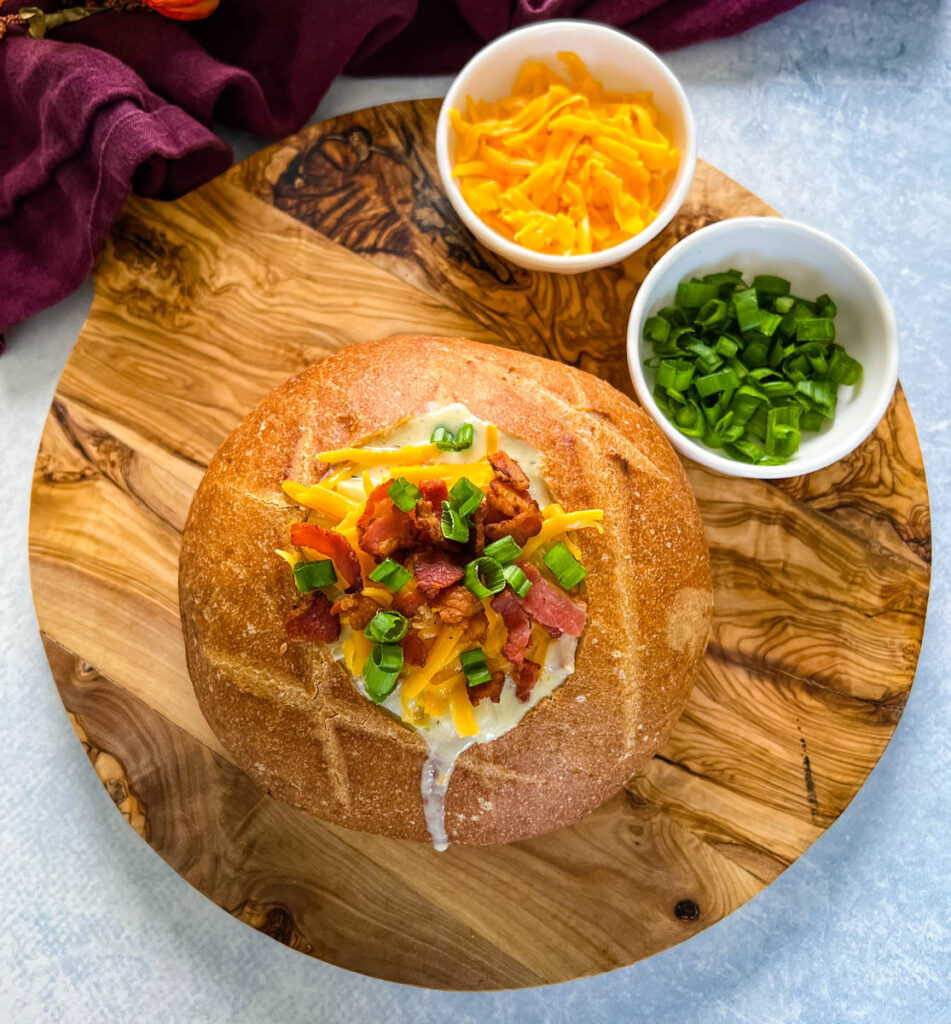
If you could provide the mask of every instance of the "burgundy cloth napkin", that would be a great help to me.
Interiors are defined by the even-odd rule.
[[[619,26],[661,50],[738,33],[804,0],[347,0],[225,0],[209,19],[184,25],[152,12],[101,14],[64,27],[40,41],[11,34],[0,40],[0,331],[50,305],[77,288],[90,270],[99,243],[131,190],[147,196],[175,197],[222,172],[231,162],[231,150],[207,127],[213,121],[277,138],[298,130],[309,118],[334,77],[343,71],[355,74],[445,73],[456,69],[489,40],[511,28],[550,17],[582,17]],[[5,4],[2,13],[12,13],[24,0]]]

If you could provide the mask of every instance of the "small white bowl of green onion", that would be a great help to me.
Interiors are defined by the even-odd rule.
[[[654,266],[639,289],[630,316],[627,344],[630,372],[639,399],[678,451],[703,465],[729,475],[760,478],[784,478],[812,473],[843,458],[868,436],[885,413],[897,383],[898,355],[897,330],[893,312],[877,278],[849,249],[831,237],[803,224],[773,217],[745,217],[719,222],[693,233],[669,250]]]

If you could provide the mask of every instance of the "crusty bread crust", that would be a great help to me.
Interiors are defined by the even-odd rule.
[[[216,454],[194,498],[183,539],[180,567],[180,603],[189,669],[203,713],[236,762],[271,794],[327,821],[392,837],[428,840],[419,787],[426,745],[417,734],[359,696],[347,672],[322,645],[286,643],[283,622],[298,598],[290,574],[273,549],[288,544],[288,527],[300,514],[280,493],[284,478],[311,483],[324,469],[314,457],[319,451],[360,444],[425,410],[456,402],[541,450],[550,491],[566,509],[603,508],[605,533],[583,530],[574,535],[587,567],[588,622],[578,647],[575,673],[512,731],[493,742],[472,747],[459,758],[448,792],[445,821],[451,842],[488,844],[528,837],[577,820],[611,795],[650,759],[684,708],[707,641],[712,611],[711,571],[700,516],[681,465],[659,429],[636,404],[594,376],[555,362],[462,339],[401,337],[350,346],[297,375],[272,392],[242,421]]]

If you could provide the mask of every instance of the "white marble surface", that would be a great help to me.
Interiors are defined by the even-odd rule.
[[[89,307],[92,285],[11,333],[9,351],[0,360],[1,551],[0,712],[0,903],[6,915],[0,935],[0,1019],[12,1022],[414,1022],[616,1021],[687,1022],[951,1022],[951,757],[949,753],[949,591],[946,573],[951,371],[948,354],[951,263],[951,53],[948,11],[937,2],[814,0],[743,37],[684,50],[668,57],[693,101],[700,131],[699,152],[788,215],[828,230],[855,249],[879,275],[896,308],[902,336],[901,376],[917,421],[929,473],[936,543],[931,610],[917,680],[903,720],[887,753],[849,809],[818,844],[752,903],[691,941],[632,968],[590,980],[541,990],[485,995],[429,993],[369,980],[298,955],[231,919],[179,879],[121,820],[88,764],[58,701],[40,646],[29,593],[26,546],[30,472],[53,385]],[[337,81],[317,117],[396,98],[438,94],[447,80]],[[233,135],[240,156],[254,151],[262,141]]]

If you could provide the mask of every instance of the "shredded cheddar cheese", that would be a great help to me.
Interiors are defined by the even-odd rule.
[[[447,667],[458,654],[458,643],[463,632],[462,628],[445,626],[440,631],[430,651],[424,666],[418,668],[402,683],[402,695],[405,710],[408,703],[416,699],[429,684],[437,672]]]
[[[450,711],[454,727],[459,736],[470,736],[477,735],[479,731],[478,726],[475,720],[471,703],[469,699],[466,686],[464,682],[450,693],[449,698]]]
[[[363,667],[372,650],[372,643],[367,639],[362,631],[351,631],[350,635],[341,644],[346,666],[352,675],[357,677],[362,675]]]
[[[640,232],[655,218],[680,156],[659,127],[651,93],[624,94],[603,89],[576,54],[562,51],[558,56],[567,70],[567,78],[539,61],[528,62],[521,70],[511,95],[495,102],[467,100],[466,111],[450,110],[450,120],[456,134],[454,174],[464,199],[481,220],[508,239],[536,252],[563,255],[597,252],[617,244]]]
[[[497,453],[499,448],[498,441],[498,427],[494,424],[488,424],[485,431],[486,449],[486,456]]]
[[[275,549],[275,553],[278,555],[293,568],[296,565],[302,560],[302,556],[297,552],[280,549]]]
[[[332,490],[320,483],[307,487],[290,480],[285,480],[282,485],[284,492],[295,502],[338,520],[342,520],[356,507],[356,503],[336,491]]]
[[[351,476],[353,472],[353,466],[348,462],[344,462],[334,473],[318,482],[329,489],[334,490],[341,481]]]
[[[524,558],[529,558],[541,545],[553,540],[559,535],[567,531],[589,527],[594,527],[599,533],[604,531],[600,524],[604,514],[602,509],[588,509],[570,513],[564,513],[545,519],[540,532],[528,540],[523,549]]]
[[[319,461],[330,464],[342,462],[350,462],[362,467],[401,465],[427,461],[440,455],[440,450],[433,444],[422,444],[393,449],[349,448],[322,452],[317,457]]]
[[[384,607],[388,608],[392,603],[394,595],[389,591],[381,587],[369,586],[365,586],[361,592],[362,596],[369,598]]]

